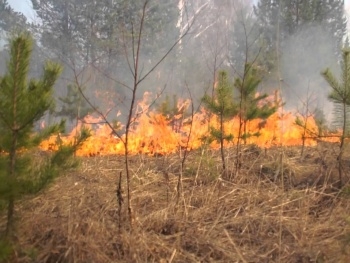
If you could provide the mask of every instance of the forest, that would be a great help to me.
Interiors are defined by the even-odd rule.
[[[344,0],[311,0],[180,0],[176,1],[156,0],[30,0],[31,15],[16,11],[7,0],[0,0],[0,262],[291,262],[350,262],[350,151],[349,147],[350,111],[350,43]]]

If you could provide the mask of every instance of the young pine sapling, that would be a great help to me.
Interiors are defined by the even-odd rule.
[[[66,146],[61,144],[59,150],[49,155],[42,165],[34,164],[33,152],[40,143],[55,133],[62,132],[65,123],[62,121],[58,124],[49,126],[37,133],[34,132],[35,125],[53,105],[53,87],[62,69],[58,64],[51,62],[46,62],[41,79],[31,79],[28,81],[29,64],[32,50],[32,39],[27,33],[12,37],[9,44],[10,54],[7,64],[7,71],[5,75],[0,78],[0,147],[2,151],[0,155],[0,202],[7,205],[7,220],[5,236],[10,238],[14,231],[14,215],[15,201],[25,194],[35,193],[39,191],[54,179],[62,168],[69,168],[75,162],[68,162],[74,151],[88,136],[88,132],[84,130],[77,139],[75,144]]]
[[[337,111],[336,122],[342,126],[342,133],[340,139],[340,148],[338,156],[339,188],[342,186],[342,176],[343,170],[342,165],[342,161],[345,145],[345,139],[348,134],[349,130],[349,121],[350,91],[350,48],[345,48],[347,49],[343,49],[343,60],[341,66],[342,77],[340,81],[336,79],[335,75],[331,72],[332,71],[328,68],[321,73],[324,78],[332,89],[329,95],[329,100],[333,102]]]
[[[250,133],[247,128],[249,122],[255,119],[261,119],[265,120],[274,113],[277,111],[278,105],[275,103],[267,101],[263,101],[268,97],[268,94],[258,94],[257,89],[261,81],[259,74],[257,70],[252,64],[246,63],[244,69],[244,73],[242,76],[235,79],[234,86],[239,93],[238,104],[238,111],[239,125],[236,149],[236,154],[237,158],[236,163],[236,173],[238,172],[240,165],[240,156],[241,140],[243,139],[245,145],[247,143],[247,139],[252,136],[260,136],[259,132]]]
[[[227,169],[225,160],[224,145],[224,141],[233,141],[233,134],[225,132],[225,121],[233,118],[237,114],[238,110],[237,104],[234,102],[233,91],[233,83],[229,79],[228,73],[225,71],[220,71],[218,74],[218,81],[217,86],[214,91],[214,96],[210,96],[206,94],[202,99],[203,105],[207,109],[218,118],[219,123],[219,127],[217,128],[210,126],[210,134],[211,138],[218,141],[220,145],[220,149],[222,162],[223,174],[227,174]]]

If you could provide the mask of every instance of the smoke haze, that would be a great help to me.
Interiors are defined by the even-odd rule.
[[[332,104],[328,101],[327,97],[330,90],[329,86],[324,80],[320,73],[328,67],[334,72],[338,72],[338,59],[334,54],[334,45],[332,39],[324,28],[320,25],[312,25],[289,37],[285,44],[281,49],[281,67],[283,82],[282,80],[283,93],[285,100],[287,109],[291,110],[302,109],[309,99],[310,111],[316,107],[323,110],[328,120],[330,119],[331,115]]]
[[[175,94],[179,97],[187,97],[189,89],[198,104],[205,91],[211,88],[215,80],[215,72],[219,69],[228,69],[232,78],[239,76],[239,71],[248,55],[248,61],[254,60],[260,51],[252,46],[259,44],[258,32],[254,31],[255,25],[252,7],[258,1],[217,1],[194,0],[187,1],[186,10],[178,10],[178,14],[165,22],[176,26],[182,20],[178,28],[164,26],[150,30],[142,39],[142,44],[140,56],[140,77],[144,76],[164,55],[176,41],[188,22],[196,19],[189,33],[159,66],[140,84],[137,96],[137,101],[141,99],[145,90],[156,94],[171,95]],[[321,25],[313,24],[288,38],[281,46],[280,66],[282,78],[282,90],[287,109],[295,111],[302,108],[309,94],[312,99],[311,108],[320,108],[324,110],[326,117],[330,119],[332,106],[327,97],[330,89],[322,78],[320,72],[329,66],[334,71],[339,72],[339,58],[334,57],[334,46],[326,31]],[[122,39],[120,30],[118,41],[114,42],[116,48],[112,53],[108,63],[100,61],[88,66],[83,63],[72,64],[72,60],[61,60],[65,67],[65,71],[58,86],[57,97],[61,97],[67,94],[66,86],[74,80],[73,66],[78,66],[75,73],[79,73],[79,81],[84,84],[88,97],[104,112],[108,112],[112,120],[119,111],[125,112],[130,102],[130,91],[133,81],[133,73],[130,69],[130,63],[133,59],[132,43],[130,39]],[[275,76],[267,76],[262,86],[263,91],[271,92],[278,89],[279,83]],[[30,0],[25,4],[13,0],[8,2],[17,10],[24,11],[28,17],[34,14],[28,7]],[[52,54],[42,47],[37,51],[38,65],[45,59],[52,58]],[[246,55],[244,44],[250,47]],[[152,4],[150,10],[157,7]]]

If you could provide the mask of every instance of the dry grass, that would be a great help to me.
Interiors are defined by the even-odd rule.
[[[244,159],[240,174],[230,182],[216,178],[220,170],[219,155],[215,152],[194,152],[190,154],[184,173],[182,199],[177,203],[176,187],[180,164],[180,156],[162,157],[145,157],[137,156],[132,159],[133,174],[132,189],[132,203],[134,211],[134,226],[132,231],[127,221],[126,206],[122,211],[122,218],[118,218],[118,205],[116,195],[118,177],[123,168],[123,157],[103,157],[83,158],[80,170],[62,176],[52,186],[36,197],[21,201],[17,206],[18,224],[18,244],[12,262],[185,262],[350,262],[350,247],[346,240],[350,235],[350,195],[341,194],[332,187],[336,175],[335,159],[331,145],[308,149],[304,158],[299,158],[300,148],[277,149],[265,151],[252,147],[245,148],[243,153]],[[228,162],[233,167],[233,151],[228,150]],[[121,219],[122,229],[117,228]],[[125,177],[122,185],[125,189]]]

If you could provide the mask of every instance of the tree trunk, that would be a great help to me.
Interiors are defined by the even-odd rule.
[[[223,172],[225,175],[226,171],[225,157],[224,150],[224,137],[223,139],[224,133],[224,122],[222,114],[220,116],[220,130],[221,134],[220,139],[220,145],[221,155],[223,168]]]
[[[346,131],[347,123],[346,104],[344,101],[343,106],[343,130],[341,138],[340,147],[340,151],[338,157],[338,164],[339,182],[339,188],[343,187],[342,186],[342,171],[343,173],[342,164],[342,159],[344,148],[345,135]]]
[[[18,131],[14,129],[13,134],[11,150],[9,154],[10,161],[9,164],[9,172],[8,176],[11,177],[10,181],[14,181],[16,176],[15,166],[16,164],[16,153],[17,139]],[[13,224],[14,204],[14,199],[13,186],[11,182],[10,189],[10,193],[8,199],[7,219],[6,232],[7,233],[5,233],[7,237],[12,234],[13,230]]]

